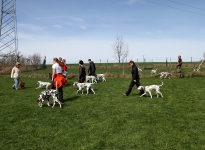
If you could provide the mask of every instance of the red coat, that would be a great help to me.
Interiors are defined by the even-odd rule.
[[[55,74],[53,82],[54,86],[58,88],[65,84],[67,81],[67,79],[62,76],[64,75],[60,74]]]
[[[61,63],[62,71],[67,71],[67,67],[62,61]]]

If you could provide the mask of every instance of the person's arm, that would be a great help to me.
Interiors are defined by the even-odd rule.
[[[19,68],[19,79],[21,76],[21,70]]]
[[[133,67],[133,78],[134,82],[136,82],[138,74],[138,69],[135,65],[135,67]]]
[[[54,78],[54,76],[56,73],[56,72],[55,68],[52,68],[52,82]]]
[[[13,78],[14,70],[14,68],[12,68],[11,74],[11,78]]]
[[[88,74],[90,72],[91,68],[91,63],[89,63],[88,70]]]

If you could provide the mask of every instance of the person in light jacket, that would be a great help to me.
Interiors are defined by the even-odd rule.
[[[16,62],[16,64],[12,69],[11,74],[11,78],[15,79],[14,80],[14,83],[12,87],[14,89],[18,90],[18,85],[21,73],[20,70],[20,63],[18,62]]]

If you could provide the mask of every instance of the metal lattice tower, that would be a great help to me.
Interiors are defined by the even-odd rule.
[[[14,59],[18,60],[18,45],[17,32],[17,28],[16,11],[16,0],[0,0],[1,7],[0,26],[0,54],[1,58],[2,56],[4,57],[11,54],[16,56],[16,58]]]

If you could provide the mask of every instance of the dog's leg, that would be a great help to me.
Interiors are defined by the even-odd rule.
[[[89,88],[87,86],[86,90],[87,88],[87,93],[86,96],[89,92]]]
[[[40,88],[40,86],[36,88],[36,89]]]
[[[50,106],[49,101],[48,99],[47,104],[49,106]]]
[[[161,96],[162,97],[164,96],[162,94],[159,90],[158,92]]]
[[[55,105],[55,103],[56,101],[59,105],[61,109],[62,107],[61,108],[61,103],[56,97],[54,98],[53,99],[53,104],[52,109]]]
[[[150,90],[149,92],[151,99],[152,97],[151,91]]]
[[[146,96],[146,92],[144,92],[140,97],[144,96],[145,94]]]
[[[93,93],[95,94],[95,90],[94,92],[93,88],[90,88]]]

